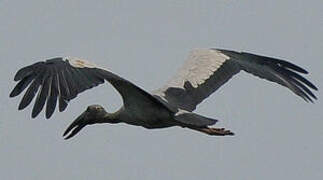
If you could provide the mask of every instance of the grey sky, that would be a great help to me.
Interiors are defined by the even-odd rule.
[[[90,104],[102,104],[110,111],[116,110],[121,104],[121,99],[111,85],[104,85],[81,94],[77,99],[72,101],[64,113],[56,112],[50,120],[45,120],[43,113],[34,120],[30,120],[31,108],[18,112],[17,108],[20,98],[9,99],[8,95],[14,85],[13,78],[15,72],[21,67],[49,57],[70,55],[88,59],[113,71],[149,91],[159,87],[179,68],[192,48],[203,47],[217,47],[245,51],[287,59],[307,69],[310,73],[307,77],[321,89],[323,85],[322,69],[323,65],[323,2],[319,0],[281,0],[265,1],[247,0],[153,1],[149,0],[143,1],[82,1],[78,0],[60,1],[30,0],[26,1],[2,0],[0,4],[0,18],[1,100],[0,109],[2,116],[0,120],[0,178],[8,180],[22,179],[26,180],[57,179],[187,179],[222,179],[226,180],[247,179],[321,179],[323,175],[322,169],[323,155],[322,91],[316,93],[319,99],[315,104],[306,103],[286,89],[275,84],[264,81],[242,72],[200,105],[196,112],[221,120],[218,126],[223,126],[232,130],[237,134],[233,137],[213,137],[179,128],[152,130],[124,125],[99,125],[87,127],[76,137],[66,142],[61,136],[66,127]]]

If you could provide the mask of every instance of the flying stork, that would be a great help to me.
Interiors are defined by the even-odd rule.
[[[195,107],[224,84],[236,74],[243,70],[256,76],[279,84],[288,88],[294,93],[305,100],[312,102],[316,97],[310,89],[317,90],[316,86],[302,76],[301,73],[306,74],[309,72],[300,67],[284,60],[242,52],[211,48],[213,49],[196,49],[191,52],[183,67],[178,71],[176,75],[160,88],[149,93],[127,80],[111,72],[88,61],[79,58],[67,57],[58,57],[35,63],[20,69],[15,75],[14,80],[19,81],[10,94],[10,97],[14,97],[20,94],[28,87],[18,107],[19,110],[26,108],[36,95],[36,98],[31,115],[33,119],[41,112],[46,103],[46,118],[50,118],[54,111],[58,101],[58,108],[60,112],[65,110],[69,101],[77,97],[78,94],[86,90],[94,87],[107,81],[113,85],[123,98],[123,105],[120,109],[113,113],[109,113],[101,105],[90,105],[65,131],[63,135],[66,139],[71,138],[87,125],[106,123],[114,124],[117,123],[126,123],[132,125],[141,126],[150,129],[177,126],[190,129],[212,135],[218,136],[233,135],[232,131],[222,128],[210,127],[215,124],[217,120],[194,113]]]

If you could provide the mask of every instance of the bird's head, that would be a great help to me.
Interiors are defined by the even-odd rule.
[[[99,123],[102,121],[107,113],[104,108],[100,105],[91,105],[87,107],[87,109],[79,116],[78,116],[76,120],[72,122],[66,130],[63,135],[63,136],[67,136],[65,135],[70,134],[64,139],[68,139],[72,137],[78,133],[82,128],[88,125]]]
[[[103,118],[106,114],[107,113],[104,108],[100,105],[92,105],[88,106],[85,112],[86,112],[86,116],[88,116],[88,118],[93,119],[98,119]]]

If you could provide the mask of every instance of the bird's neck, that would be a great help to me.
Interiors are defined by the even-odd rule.
[[[115,123],[119,123],[120,121],[119,114],[118,110],[117,112],[111,113],[105,113],[105,114],[101,120],[100,119],[99,123],[110,123],[114,124]]]

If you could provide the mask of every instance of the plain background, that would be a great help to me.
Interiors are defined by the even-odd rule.
[[[121,104],[121,98],[113,88],[107,84],[83,93],[71,102],[64,113],[56,112],[50,120],[45,120],[43,112],[35,119],[31,120],[31,106],[21,112],[16,110],[21,97],[10,100],[8,96],[15,83],[12,78],[18,69],[37,61],[56,56],[75,56],[87,59],[111,70],[149,91],[157,88],[167,81],[183,63],[191,48],[206,47],[217,47],[249,52],[286,59],[303,67],[311,72],[306,77],[315,83],[319,88],[323,87],[322,69],[323,65],[323,1],[285,0],[260,1],[254,0],[205,0],[121,1],[117,0],[101,1],[86,1],[76,0],[60,1],[30,0],[26,1],[0,0],[0,11],[1,113],[0,126],[0,178],[6,180],[77,179],[81,180],[98,179],[220,179],[224,180],[281,179],[322,179],[323,145],[322,97],[321,91],[315,92],[319,99],[315,104],[306,103],[287,89],[275,84],[261,80],[243,72],[236,76],[200,105],[196,112],[221,120],[218,126],[223,126],[232,130],[237,134],[233,137],[212,137],[177,127],[157,130],[147,130],[143,128],[124,125],[97,125],[87,127],[73,139],[66,141],[61,136],[66,127],[90,104],[101,104],[111,111],[116,110]]]

